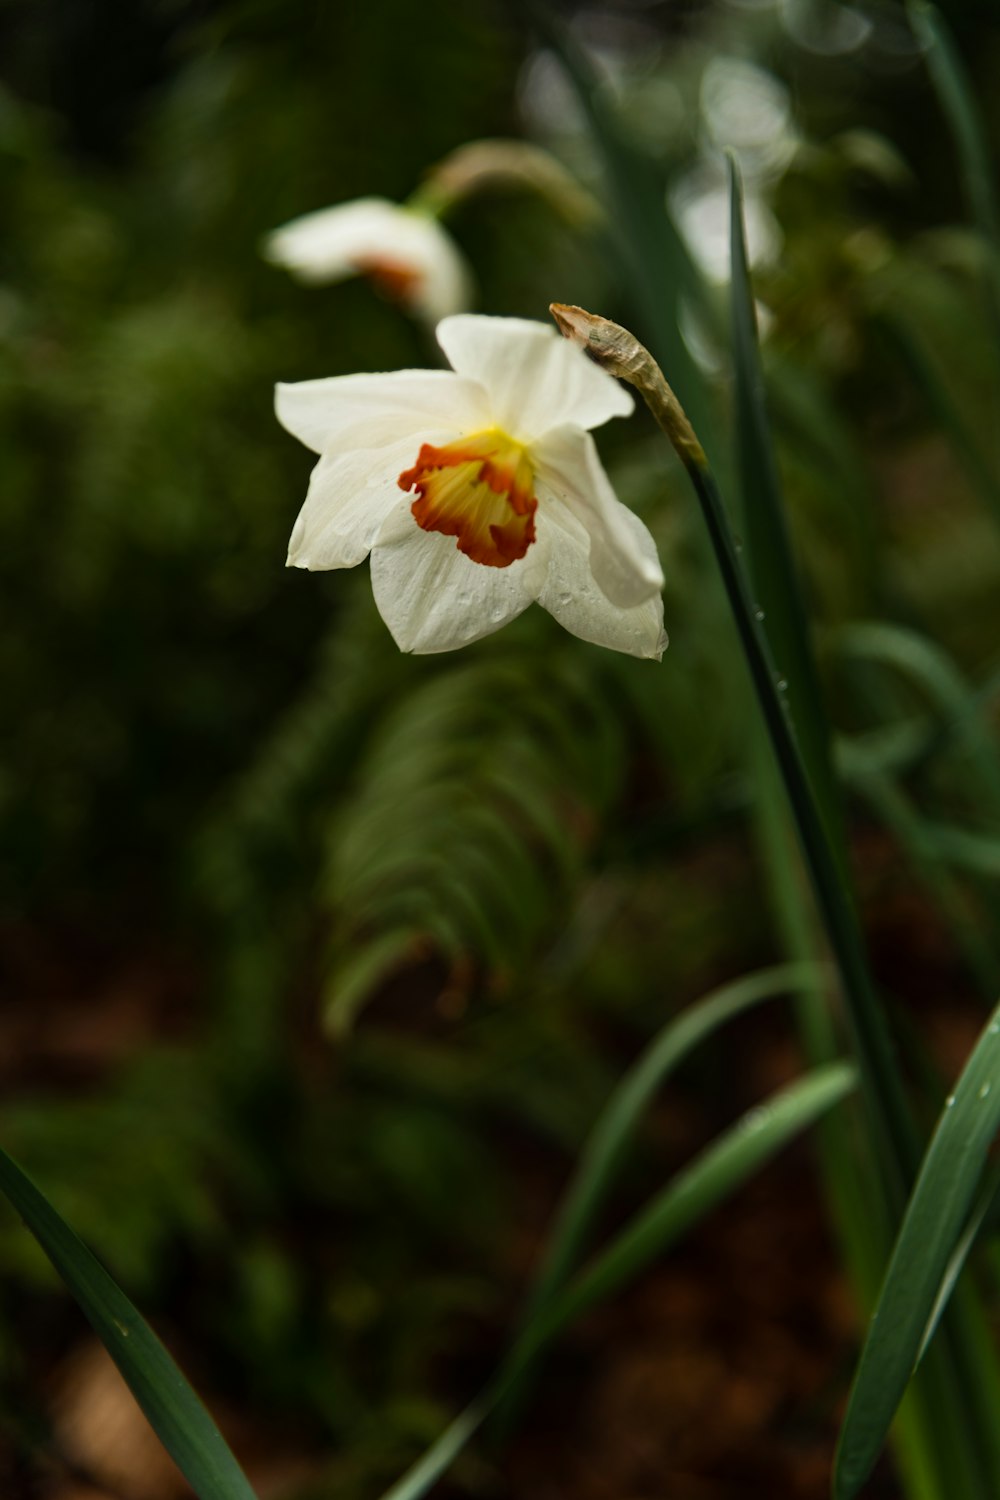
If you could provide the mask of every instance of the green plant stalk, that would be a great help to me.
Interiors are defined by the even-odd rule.
[[[698,279],[679,250],[679,240],[662,207],[663,189],[654,185],[648,163],[625,135],[597,92],[587,58],[538,3],[529,6],[564,67],[586,113],[605,166],[606,188],[622,233],[616,241],[645,320],[660,349],[677,354],[668,364],[719,472],[729,473],[713,422],[704,421],[713,409],[677,330],[677,289],[684,289],[700,304]],[[888,1250],[892,1213],[872,1176],[870,1154],[846,1118],[827,1122],[820,1144],[833,1210],[863,1303],[871,1307]],[[950,1448],[928,1380],[908,1395],[899,1415],[899,1457],[906,1472],[907,1493],[922,1500],[942,1500],[952,1494],[962,1463],[949,1464]],[[813,913],[805,907],[786,809],[765,807],[763,798],[758,805],[759,828],[786,937],[798,932],[788,951],[793,958],[813,953]],[[829,1012],[818,995],[801,1000],[799,1020],[804,1045],[812,1058],[827,1056],[833,1026]],[[836,834],[836,818],[830,820],[829,746],[812,733],[802,742],[808,769],[819,782],[827,823]],[[897,1113],[908,1136],[905,1102]],[[789,659],[789,678],[802,662]],[[770,557],[770,537],[763,551],[765,565]],[[801,682],[796,675],[795,694],[802,694]],[[753,525],[745,533],[752,549]],[[768,765],[768,783],[776,772]]]
[[[822,1168],[831,1213],[862,1315],[868,1317],[874,1309],[893,1240],[892,1225],[872,1162],[866,1156],[847,1107],[818,1121],[813,1142]],[[955,1493],[984,1494],[980,1481],[969,1471],[970,1451],[961,1434],[968,1414],[956,1400],[956,1386],[940,1345],[930,1350],[917,1380],[911,1385],[897,1412],[892,1439],[894,1459],[910,1500],[950,1500]],[[758,741],[757,772],[761,794],[756,814],[759,835],[771,881],[778,923],[789,956],[816,953],[815,914],[809,909],[795,868],[799,858],[786,807],[772,792],[777,769],[759,753],[767,748]],[[795,999],[800,1035],[810,1064],[816,1065],[836,1055],[835,1031],[828,1009],[816,1002],[820,996],[802,994]]]
[[[831,1216],[851,1282],[864,1316],[873,1310],[893,1239],[876,1169],[859,1145],[857,1124],[846,1107],[817,1121],[813,1141],[819,1160]],[[774,916],[785,952],[792,961],[812,958],[822,942],[803,881],[800,856],[771,755],[758,723],[752,736],[750,761],[758,794],[754,801],[754,821],[759,849],[769,881]],[[951,1434],[944,1433],[926,1379],[911,1388],[898,1411],[894,1432],[894,1454],[910,1500],[947,1500],[961,1459],[953,1453]],[[838,1056],[835,1028],[822,988],[819,977],[814,990],[793,995],[797,1027],[808,1062],[816,1067]]]
[[[843,983],[844,1008],[862,1083],[862,1096],[878,1153],[890,1214],[897,1221],[919,1159],[919,1145],[885,1019],[868,970],[856,917],[844,889],[840,872],[827,842],[772,666],[767,640],[760,628],[747,581],[734,546],[721,498],[710,471],[693,460],[686,466],[701,503],[765,721],[789,799],[819,912]],[[995,1493],[986,1477],[980,1479],[972,1455],[953,1443],[951,1464],[967,1465],[966,1478],[959,1484],[955,1468],[950,1479],[961,1494],[990,1496]],[[947,1371],[934,1370],[937,1405],[942,1415],[955,1405]],[[967,1362],[954,1349],[949,1364],[960,1367],[967,1389],[975,1382]]]
[[[745,239],[741,179],[737,160],[731,154],[731,310],[740,487],[743,509],[740,521],[757,609],[766,609],[766,634],[787,678],[786,698],[791,725],[822,824],[845,889],[850,889],[842,800],[833,767],[830,729],[810,641],[810,624],[793,555],[766,402]],[[819,1123],[817,1143],[832,1210],[861,1307],[871,1313],[892,1241],[891,1219],[853,1123],[842,1112]],[[979,1483],[964,1439],[971,1386],[959,1398],[945,1352],[939,1345],[911,1397],[896,1440],[896,1456],[907,1477],[909,1494],[949,1495],[961,1472],[963,1489],[973,1494]],[[792,916],[795,932],[785,929],[791,952],[816,952],[815,916],[801,882],[801,866],[780,788],[758,724],[754,747],[757,752],[758,823],[778,824],[767,843],[772,877],[786,917]],[[836,1053],[835,1029],[828,999],[816,991],[798,1000],[799,1031],[811,1061],[822,1061]]]
[[[848,884],[846,840],[840,789],[834,774],[828,718],[810,641],[810,623],[793,554],[766,405],[744,231],[742,183],[736,158],[730,153],[730,234],[732,267],[730,300],[734,370],[734,399],[743,532],[745,536],[749,579],[754,594],[754,618],[761,623],[766,610],[767,625],[761,633],[779,655],[786,710],[798,746],[800,762],[810,785],[826,846],[836,863],[842,886]]]
[[[845,1110],[819,1123],[816,1136],[834,1217],[853,1282],[864,1307],[873,1305],[891,1242],[891,1232],[876,1173],[857,1149]],[[760,791],[754,802],[754,818],[758,843],[769,879],[774,915],[784,950],[792,961],[805,961],[815,955],[822,942],[803,882],[800,856],[776,774],[776,767],[758,730],[751,747],[755,784]],[[835,1025],[823,992],[829,988],[829,977],[817,980],[814,989],[793,995],[797,1027],[808,1062],[815,1067],[838,1056]]]
[[[613,375],[635,386],[682,461],[698,498],[756,694],[791,808],[817,905],[843,985],[845,1011],[860,1072],[861,1086],[891,1210],[898,1217],[919,1160],[919,1143],[895,1060],[890,1036],[869,975],[855,914],[848,900],[836,858],[832,854],[802,760],[784,694],[785,682],[778,675],[718,489],[696,434],[652,356],[626,329],[582,310],[555,303],[551,311],[562,332],[580,344],[591,359]]]
[[[848,875],[842,802],[831,755],[831,734],[810,642],[810,626],[788,531],[775,450],[767,411],[745,239],[741,180],[737,161],[730,157],[731,312],[740,530],[745,539],[747,563],[759,615],[766,611],[766,630],[788,679],[787,702],[802,757],[834,855],[846,882]],[[833,1218],[862,1308],[872,1308],[891,1241],[891,1232],[877,1173],[859,1146],[859,1133],[843,1111],[821,1123],[816,1140]],[[753,804],[757,840],[769,880],[775,916],[787,955],[801,961],[823,947],[780,780],[762,725],[751,709],[750,761],[756,793]],[[809,1062],[822,1063],[838,1054],[829,983],[795,998],[797,1028]]]
[[[817,907],[842,983],[845,1018],[859,1069],[862,1097],[891,1222],[897,1224],[920,1159],[919,1139],[896,1063],[890,1034],[869,971],[860,931],[838,862],[831,848],[802,759],[784,693],[717,486],[695,432],[652,356],[626,329],[582,310],[557,304],[550,309],[563,334],[578,343],[597,364],[637,389],[682,461],[697,495],[791,810]],[[987,1441],[973,1430],[969,1435],[973,1447],[946,1439],[952,1464],[966,1468],[964,1494],[989,1498],[995,1491],[985,1476],[992,1468]],[[953,1349],[953,1330],[946,1330],[944,1345],[953,1377],[967,1388],[976,1364],[968,1348]],[[932,1400],[950,1428],[946,1413],[953,1413],[960,1430],[965,1421],[956,1405],[948,1371],[941,1369]]]

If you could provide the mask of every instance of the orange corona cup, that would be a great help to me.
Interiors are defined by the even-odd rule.
[[[424,443],[415,466],[399,475],[399,488],[419,494],[410,509],[420,528],[456,537],[459,550],[478,564],[503,568],[523,557],[535,539],[534,517],[538,502],[532,491],[533,473],[523,447],[496,428],[438,448]]]

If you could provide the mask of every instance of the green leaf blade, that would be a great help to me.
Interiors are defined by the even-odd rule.
[[[579,1316],[615,1292],[671,1245],[693,1224],[793,1138],[807,1128],[857,1086],[856,1070],[848,1064],[836,1063],[813,1070],[744,1115],[663,1188],[613,1242],[596,1263],[542,1311],[520,1334],[490,1385],[450,1425],[426,1453],[384,1495],[381,1500],[419,1500],[455,1460],[486,1419],[501,1405],[549,1343]]]
[[[616,1174],[641,1119],[661,1085],[691,1051],[730,1020],[755,1005],[783,994],[804,992],[820,984],[824,971],[819,964],[805,962],[776,966],[740,977],[702,997],[662,1027],[616,1086],[583,1147],[574,1174],[558,1208],[540,1267],[528,1299],[522,1326],[527,1327],[552,1304],[580,1262],[596,1220],[614,1184]],[[524,1396],[523,1382],[515,1382],[497,1419],[501,1432],[506,1435]]]
[[[698,1220],[743,1183],[785,1145],[853,1091],[857,1083],[856,1070],[848,1063],[833,1063],[818,1068],[779,1091],[750,1111],[702,1151],[623,1229],[609,1249],[576,1281],[550,1314],[560,1327],[571,1318],[618,1290]]]
[[[858,1367],[838,1446],[834,1477],[834,1500],[853,1500],[871,1469],[929,1335],[942,1312],[955,1276],[951,1268],[956,1249],[962,1248],[963,1231],[984,1171],[988,1149],[1000,1125],[1000,1006],[984,1030],[940,1118],[923,1163],[900,1230]]]
[[[735,157],[730,156],[731,268],[730,306],[731,310],[739,488],[743,499],[743,521],[750,571],[763,625],[799,743],[801,754],[824,824],[828,842],[842,864],[844,859],[844,838],[839,796],[832,768],[831,735],[810,642],[810,626],[793,553],[766,404],[744,228],[742,183]]]
[[[560,1289],[578,1259],[639,1121],[660,1085],[694,1048],[724,1024],[752,1006],[783,993],[799,991],[819,983],[823,972],[819,965],[806,963],[777,966],[751,974],[720,987],[676,1016],[660,1030],[615,1089],[581,1153],[580,1162],[564,1198],[533,1295],[530,1309],[535,1312]]]
[[[254,1492],[209,1414],[155,1334],[90,1251],[7,1153],[0,1150],[0,1188],[40,1245],[110,1354],[155,1432],[201,1500],[255,1500]]]

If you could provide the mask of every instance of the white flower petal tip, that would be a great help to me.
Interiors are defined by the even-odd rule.
[[[547,326],[521,320],[462,316],[443,321],[438,336],[455,369],[338,377],[277,387],[276,411],[284,426],[320,455],[288,546],[288,565],[313,570],[353,567],[370,553],[376,605],[401,650],[423,654],[454,649],[493,633],[536,601],[574,635],[611,649],[658,661],[667,643],[663,628],[662,573],[653,539],[643,522],[618,501],[587,428],[632,409],[631,397]]]
[[[320,286],[356,275],[366,275],[384,294],[430,323],[467,308],[474,298],[471,273],[453,241],[437,220],[379,198],[364,198],[305,215],[268,234],[261,249],[265,259],[284,268],[303,283]]]
[[[530,440],[567,423],[583,429],[598,427],[613,417],[630,415],[634,409],[633,397],[618,381],[589,361],[580,348],[560,336],[550,324],[514,318],[500,318],[464,313],[442,320],[435,335],[455,372],[481,383],[490,394],[497,424],[521,439]]]

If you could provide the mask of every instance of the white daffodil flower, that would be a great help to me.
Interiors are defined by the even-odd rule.
[[[660,592],[664,581],[653,539],[644,524],[616,498],[588,430],[633,410],[632,398],[618,383],[545,324],[515,319],[460,314],[442,321],[436,334],[453,369],[351,375],[276,386],[276,413],[284,427],[321,456],[290,540],[288,564],[314,570],[357,566],[370,552],[375,604],[402,651],[433,653],[464,646],[498,629],[537,601],[570,632],[590,642],[641,657],[660,659],[666,643]]]
[[[386,296],[401,303],[410,312],[431,322],[468,308],[472,297],[472,277],[454,242],[434,217],[409,210],[382,198],[364,198],[302,216],[269,234],[262,251],[270,262],[283,266],[303,282],[316,285],[334,282],[357,274],[366,275]]]

